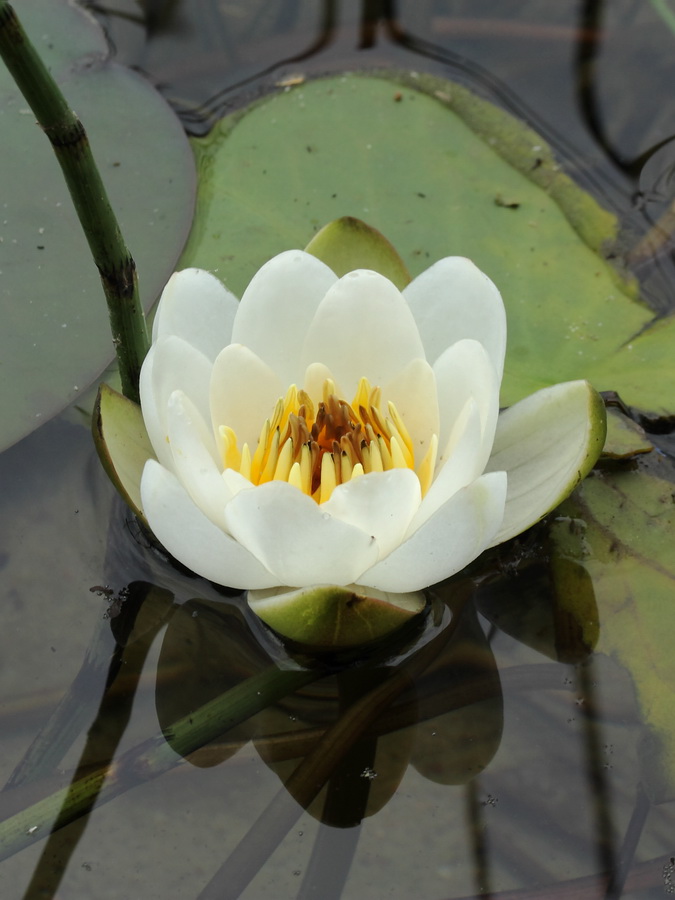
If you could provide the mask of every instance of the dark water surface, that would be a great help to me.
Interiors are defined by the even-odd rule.
[[[489,622],[494,605],[505,599],[467,585],[440,592],[419,642],[448,641],[425,672],[411,675],[389,720],[365,733],[331,781],[327,799],[304,810],[278,792],[283,781],[343,709],[383,681],[391,669],[357,670],[310,685],[152,779],[134,748],[217,694],[283,657],[275,644],[263,642],[241,599],[173,570],[149,549],[121,508],[95,456],[89,433],[77,411],[70,411],[4,453],[0,459],[2,540],[0,579],[0,776],[19,785],[0,798],[0,811],[13,812],[67,784],[78,765],[81,774],[113,759],[110,780],[120,783],[119,797],[0,864],[0,898],[181,900],[241,896],[250,900],[392,900],[470,898],[658,898],[675,892],[675,811],[671,804],[649,805],[640,786],[639,748],[644,734],[630,677],[614,660],[586,649],[551,623],[529,631],[532,647]],[[664,213],[673,197],[675,36],[657,3],[538,0],[377,2],[162,0],[106,0],[95,5],[121,61],[145,72],[177,110],[190,133],[205,134],[218,117],[286,80],[346,69],[391,67],[434,73],[459,80],[529,121],[557,149],[572,172],[641,235]],[[535,532],[506,556],[515,573],[508,586],[514,598],[545,586],[545,573],[527,562],[543,553],[543,533]],[[672,261],[666,250],[639,262],[648,302],[657,310],[673,310]],[[80,672],[86,667],[42,754],[47,761],[32,785],[14,771]],[[212,888],[206,887],[251,828],[243,849]],[[77,736],[57,753],[56,736],[68,731]],[[276,846],[274,824],[286,835]]]

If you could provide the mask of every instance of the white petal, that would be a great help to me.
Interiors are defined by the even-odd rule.
[[[477,341],[467,339],[459,341],[447,349],[435,362],[433,367],[436,378],[440,418],[439,448],[444,449],[457,419],[469,398],[476,400],[480,414],[482,430],[477,465],[479,472],[484,469],[490,454],[499,411],[499,381],[487,353]]]
[[[412,314],[398,289],[387,278],[368,270],[356,270],[341,278],[328,292],[322,301],[308,330],[302,352],[302,358],[306,366],[318,361],[328,366],[350,398],[355,393],[359,380],[363,375],[374,385],[381,385],[388,382],[414,358],[424,358],[424,350]]]
[[[440,581],[461,570],[489,546],[502,521],[506,490],[506,474],[499,472],[483,476],[455,494],[430,518],[392,553],[361,576],[360,583],[387,591],[404,592],[418,590]]]
[[[395,469],[384,472],[368,474],[336,487],[328,501],[320,506],[322,512],[351,525],[374,537],[378,543],[380,558],[384,557],[400,544],[411,520],[418,508],[421,500],[420,484],[416,474],[411,469]]]
[[[468,259],[461,257],[448,257],[439,261],[417,277],[403,290],[418,325],[428,360],[433,363],[449,345],[463,338],[478,340],[486,349],[500,380],[502,374],[506,343],[506,317],[501,296],[494,283]]]
[[[285,385],[298,384],[306,366],[299,367],[300,352],[307,329],[323,297],[337,278],[330,268],[313,256],[298,250],[281,253],[261,267],[248,286],[241,300],[232,331],[232,342],[246,345],[274,370]]]
[[[444,461],[440,467],[419,509],[410,526],[410,533],[416,530],[429,518],[455,493],[477,479],[484,467],[478,467],[478,458],[481,441],[481,425],[478,407],[474,400],[470,398],[458,419],[443,454]]]
[[[277,400],[286,393],[288,385],[283,385],[274,371],[248,348],[238,344],[231,344],[219,354],[213,366],[210,385],[210,404],[211,418],[215,431],[222,425],[230,426],[236,433],[240,451],[245,441],[254,453],[263,423],[272,415]]]
[[[591,469],[604,443],[605,431],[604,408],[600,397],[586,381],[576,381],[556,385],[541,390],[519,402],[500,415],[492,453],[487,471],[506,470],[508,474],[508,489],[504,521],[493,542],[497,544],[518,534],[536,522],[562,501]]]
[[[251,588],[259,589],[278,585],[279,581],[242,546],[211,522],[195,504],[173,474],[151,459],[145,466],[141,482],[141,493],[145,515],[154,534],[168,552],[190,569],[203,577],[225,586],[242,589]]]
[[[218,462],[214,438],[191,401],[180,390],[171,395],[168,408],[168,428],[175,473],[198,507],[219,527],[224,528],[223,509],[233,496],[222,476],[222,467]]]
[[[439,413],[435,374],[429,364],[424,359],[414,359],[388,383],[382,386],[383,412],[387,415],[386,401],[392,401],[405,424],[412,439],[416,466],[425,457],[432,434],[439,435]]]
[[[205,270],[191,268],[174,273],[165,287],[159,302],[153,325],[153,343],[159,338],[174,335],[191,344],[213,362],[222,348],[230,343],[234,317],[239,305],[236,297],[213,275]]]
[[[173,460],[168,443],[168,404],[171,394],[176,390],[182,390],[194,404],[205,421],[209,420],[208,396],[211,364],[207,358],[190,344],[174,335],[158,340],[151,348],[143,363],[140,380],[140,397],[144,420],[152,445],[159,461],[173,471]]]
[[[323,512],[322,507],[295,487],[285,482],[269,482],[252,490],[243,490],[226,506],[225,519],[228,530],[283,584],[295,587],[323,584],[343,585],[357,581],[360,573],[374,564],[378,557],[377,541],[366,533]]]

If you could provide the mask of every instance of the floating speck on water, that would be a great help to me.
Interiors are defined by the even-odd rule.
[[[27,829],[26,834],[28,835],[32,835],[36,833],[38,831],[39,827],[38,825],[34,825]]]
[[[372,780],[377,777],[377,773],[370,767],[366,767],[361,773],[361,777],[370,780]]]
[[[293,873],[294,876],[298,877],[301,875],[301,871],[299,870],[294,870]]]
[[[304,833],[303,831],[298,831],[298,836],[301,837],[305,834]]]

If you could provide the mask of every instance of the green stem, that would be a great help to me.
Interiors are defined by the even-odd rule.
[[[62,170],[78,216],[100,275],[109,310],[113,342],[117,356],[124,395],[137,402],[140,368],[148,348],[147,330],[139,295],[135,264],[125,244],[92,153],[83,125],[72,110],[26,35],[11,5],[5,0],[0,0],[0,54],[17,85],[51,143]]]
[[[166,732],[155,736],[124,754],[110,767],[101,767],[0,823],[0,860],[5,859],[55,830],[70,823],[89,810],[92,797],[98,795],[98,803],[106,802],[136,784],[155,778],[181,763],[186,755],[278,700],[324,674],[321,669],[282,671],[271,667],[228,691],[177,722]]]

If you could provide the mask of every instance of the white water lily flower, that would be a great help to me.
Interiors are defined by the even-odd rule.
[[[213,275],[193,268],[175,274],[164,290],[154,324],[153,343],[143,367],[140,386],[143,416],[158,461],[147,461],[140,484],[144,513],[158,540],[183,564],[212,581],[238,589],[358,585],[384,592],[414,592],[460,571],[486,548],[522,532],[560,502],[594,463],[603,443],[601,399],[585,381],[545,388],[499,415],[499,392],[506,342],[505,312],[498,289],[469,260],[453,256],[439,261],[400,292],[388,279],[370,270],[356,270],[340,278],[314,255],[288,250],[261,267],[238,302]]]

